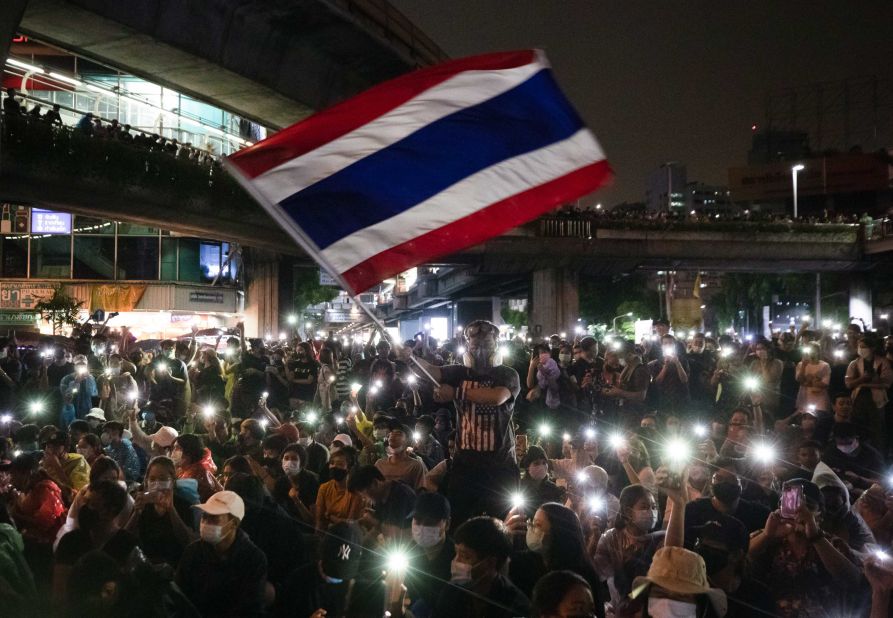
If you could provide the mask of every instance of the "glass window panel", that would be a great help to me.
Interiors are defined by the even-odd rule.
[[[31,278],[70,278],[71,272],[70,263],[71,235],[55,235],[40,237],[31,237]]]
[[[208,282],[212,281],[220,274],[221,254],[221,247],[219,243],[213,243],[203,242],[200,246],[200,264],[202,280]]]
[[[157,237],[118,237],[118,249],[117,278],[123,280],[158,280],[158,275],[159,242]]]
[[[10,278],[16,277],[23,278],[27,276],[27,263],[28,259],[27,242],[27,236],[4,236],[0,238],[0,252],[2,252],[2,265],[0,265],[0,276]]]
[[[177,245],[178,239],[164,237],[161,242],[161,280],[168,281],[176,281],[177,275]]]
[[[74,223],[74,231],[76,235],[80,234],[101,235],[114,235],[114,222],[95,218],[79,216],[75,216]]]
[[[114,237],[92,236],[76,236],[74,240],[74,270],[73,277],[77,279],[114,279],[114,257],[115,241]]]
[[[199,256],[199,247],[200,243],[198,239],[190,238],[179,238],[179,281],[198,283],[202,281]]]
[[[132,223],[118,222],[118,232],[119,236],[123,235],[132,236],[153,235],[157,236],[158,232],[157,228],[150,227],[136,223]]]

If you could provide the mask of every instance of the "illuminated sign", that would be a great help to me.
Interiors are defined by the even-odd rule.
[[[32,213],[31,230],[32,234],[70,234],[72,225],[72,214],[32,208]]]

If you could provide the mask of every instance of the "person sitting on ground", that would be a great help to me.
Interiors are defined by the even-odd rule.
[[[247,618],[263,616],[267,574],[267,561],[265,556],[239,527],[245,513],[244,501],[235,493],[228,490],[213,494],[208,501],[195,507],[202,512],[200,539],[193,542],[186,548],[176,573],[176,583],[202,615],[224,618]]]
[[[171,453],[171,459],[177,467],[177,479],[195,479],[198,484],[199,499],[205,500],[222,488],[215,477],[217,469],[212,460],[210,451],[204,447],[199,436],[192,434],[182,434],[175,439]]]
[[[348,492],[362,496],[372,508],[368,510],[365,519],[371,527],[372,536],[376,536],[380,532],[386,540],[401,541],[411,524],[410,514],[412,513],[416,500],[416,495],[412,488],[401,481],[387,480],[377,466],[360,466],[352,471],[348,480]]]
[[[127,482],[138,482],[140,475],[140,463],[139,458],[130,439],[124,436],[124,427],[122,423],[117,421],[110,421],[104,425],[104,430],[108,435],[109,439],[109,443],[105,450],[105,454],[114,459],[119,465],[123,471]]]
[[[388,457],[376,461],[375,465],[381,472],[385,479],[402,481],[415,490],[424,488],[426,470],[424,465],[420,459],[410,456],[407,450],[409,434],[408,428],[395,420],[390,427],[386,452]]]
[[[291,517],[304,524],[311,527],[315,524],[315,515],[316,503],[320,485],[318,476],[302,466],[307,460],[306,450],[299,444],[291,444],[286,446],[281,456],[281,467],[284,474],[277,479],[273,492],[273,497],[277,504],[285,510]]]
[[[531,615],[535,618],[562,618],[572,616],[595,616],[597,606],[590,585],[580,576],[572,571],[563,570],[549,572],[538,580],[533,590],[531,605]]]
[[[350,447],[346,447],[334,453],[329,461],[329,474],[330,480],[322,484],[319,489],[316,505],[316,530],[320,533],[324,532],[333,524],[346,521],[357,521],[363,513],[365,502],[362,497],[348,490],[348,474],[356,466],[357,454],[356,450]]]
[[[433,618],[468,618],[484,616],[491,618],[507,618],[530,615],[530,601],[502,572],[512,550],[512,544],[508,530],[502,522],[492,517],[480,516],[468,520],[455,531],[456,556],[451,565],[451,585],[444,587],[432,614]]]

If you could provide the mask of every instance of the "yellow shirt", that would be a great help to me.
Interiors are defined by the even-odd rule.
[[[316,508],[320,529],[324,530],[337,521],[346,520],[356,520],[360,518],[366,505],[364,499],[360,496],[338,486],[337,481],[331,480],[320,486],[317,497]]]

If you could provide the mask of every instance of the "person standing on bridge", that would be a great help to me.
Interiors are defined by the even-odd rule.
[[[464,332],[467,350],[463,356],[463,365],[436,366],[417,358],[419,364],[441,385],[434,390],[435,400],[442,403],[454,401],[458,415],[457,452],[453,460],[448,498],[453,508],[453,525],[459,525],[470,517],[485,512],[492,515],[504,515],[509,508],[509,492],[518,485],[519,473],[514,447],[515,443],[512,421],[515,401],[520,391],[520,380],[516,370],[501,364],[497,341],[499,330],[495,324],[479,319],[468,325]],[[403,346],[399,352],[403,361],[408,362],[412,350]]]

